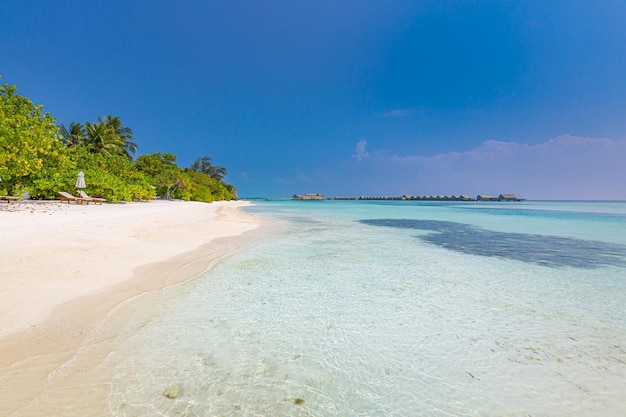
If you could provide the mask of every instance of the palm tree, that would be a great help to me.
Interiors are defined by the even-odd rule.
[[[86,122],[85,127],[86,135],[84,143],[91,153],[101,153],[104,157],[109,157],[113,155],[125,154],[124,149],[125,144],[118,136],[115,131],[107,127],[101,122],[93,124],[89,122]]]
[[[70,147],[84,144],[87,135],[85,129],[85,128],[82,124],[73,121],[70,123],[70,127],[69,131],[63,123],[60,128],[61,135],[63,136],[62,142],[67,146]]]
[[[190,169],[197,172],[202,172],[214,179],[222,180],[227,172],[225,167],[214,165],[213,164],[210,157],[206,156],[202,156],[204,157],[197,158],[195,162],[191,165]]]
[[[134,140],[132,129],[123,125],[123,124],[118,116],[113,116],[109,115],[102,118],[98,118],[99,123],[104,125],[108,129],[112,130],[119,141],[121,141],[120,149],[120,153],[126,155],[129,159],[133,159],[131,155],[135,153],[138,148]]]
[[[106,157],[113,155],[123,155],[129,159],[132,159],[132,155],[137,149],[131,129],[123,125],[119,117],[110,115],[103,118],[98,117],[98,122],[92,123],[86,122],[84,127],[73,122],[69,131],[62,125],[61,132],[64,137],[69,138],[72,144],[80,144],[86,146],[90,152],[96,153],[100,153]]]

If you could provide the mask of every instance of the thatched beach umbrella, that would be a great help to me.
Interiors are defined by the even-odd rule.
[[[77,180],[75,186],[77,189],[81,189],[86,188],[86,185],[84,177],[84,173],[82,171],[78,173],[78,175]]]

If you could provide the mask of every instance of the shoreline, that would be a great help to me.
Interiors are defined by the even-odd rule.
[[[128,324],[131,315],[149,316],[159,304],[155,302],[164,289],[193,280],[257,236],[260,221],[238,209],[250,204],[243,202],[193,203],[191,202],[156,202],[95,206],[63,205],[59,203],[24,203],[20,213],[0,213],[0,233],[11,238],[1,246],[9,262],[0,263],[0,363],[0,397],[5,398],[0,407],[3,415],[68,415],[79,412],[83,415],[98,415],[95,405],[106,406],[106,386],[96,382],[95,366],[114,348],[114,341]],[[68,236],[59,236],[59,229],[81,230]],[[68,404],[85,408],[69,411]]]

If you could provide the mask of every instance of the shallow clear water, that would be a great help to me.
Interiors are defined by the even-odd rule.
[[[327,202],[262,202],[248,211],[280,226],[274,235],[236,253],[199,279],[169,290],[157,316],[123,337],[101,368],[112,373],[110,414],[124,416],[626,416],[626,203],[531,202],[507,204],[491,203]],[[169,388],[180,389],[175,399],[162,395]]]

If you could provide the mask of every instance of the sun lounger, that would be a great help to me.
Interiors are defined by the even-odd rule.
[[[103,198],[100,198],[92,197],[86,194],[84,191],[80,190],[78,192],[81,198],[94,202],[94,204],[101,204],[102,202],[106,202],[107,200]]]
[[[12,201],[17,200],[17,198],[12,196],[0,196],[0,201],[5,201],[9,204]]]
[[[88,203],[89,201],[81,197],[76,197],[66,192],[58,192],[59,198],[62,204],[63,201],[67,201],[68,203],[72,201],[76,202],[79,204],[83,204],[84,202]]]

